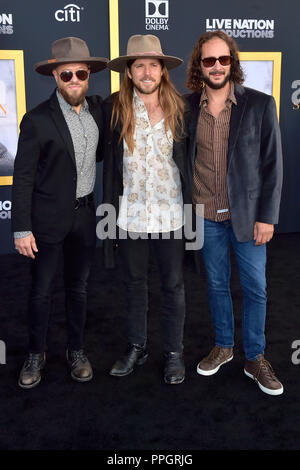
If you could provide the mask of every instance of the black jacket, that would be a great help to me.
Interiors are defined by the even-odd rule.
[[[114,93],[104,101],[105,127],[105,137],[103,169],[103,203],[112,204],[116,211],[116,217],[118,217],[119,209],[119,198],[123,193],[123,139],[119,142],[120,135],[122,127],[119,121],[113,131],[110,127],[110,121],[112,113],[113,102],[115,95]],[[183,199],[183,203],[191,203],[191,197],[189,180],[188,175],[188,163],[187,159],[188,139],[187,134],[181,140],[173,143],[173,159],[179,169],[181,180]],[[106,267],[115,267],[114,246],[114,240],[104,239],[104,258]],[[187,124],[190,113],[187,107],[185,114],[185,122]]]
[[[70,133],[54,91],[49,99],[24,115],[20,127],[20,133],[13,177],[12,200],[12,231],[32,231],[34,235],[46,242],[52,243],[61,241],[69,231],[72,225],[76,195],[77,175],[73,143]],[[102,99],[98,96],[86,97],[90,112],[99,128],[99,142],[97,152],[100,159],[100,149],[103,138],[103,124]]]
[[[238,105],[232,104],[227,159],[227,188],[233,229],[238,241],[245,242],[253,239],[253,229],[255,221],[273,224],[278,222],[282,182],[282,153],[280,132],[277,118],[275,101],[273,97],[255,90],[235,84],[234,92]],[[191,118],[189,128],[190,139],[189,154],[189,174],[191,186],[196,152],[196,133],[201,93],[193,93],[186,96],[191,109]]]

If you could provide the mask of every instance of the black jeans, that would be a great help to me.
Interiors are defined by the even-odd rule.
[[[126,292],[126,322],[128,342],[132,344],[145,345],[147,340],[148,288],[147,283],[150,246],[156,259],[159,269],[163,299],[162,298],[161,314],[164,352],[176,351],[181,352],[183,348],[183,334],[185,314],[185,296],[183,275],[184,240],[174,238],[174,232],[170,233],[170,239],[162,239],[161,235],[156,239],[151,239],[150,235],[145,239],[140,239],[133,240],[129,238],[125,240],[120,239],[118,243],[123,263],[124,279]]]
[[[51,308],[51,300],[53,288],[53,282],[56,275],[60,257],[63,253],[64,267],[64,275],[66,298],[66,307],[68,330],[68,337],[67,348],[71,350],[80,350],[83,346],[83,339],[86,316],[87,288],[87,283],[96,243],[96,235],[95,228],[96,224],[94,203],[90,203],[85,207],[79,207],[75,212],[72,229],[62,242],[51,244],[36,240],[38,252],[32,266],[32,286],[29,303],[29,351],[33,353],[42,353],[46,348],[48,324]]]

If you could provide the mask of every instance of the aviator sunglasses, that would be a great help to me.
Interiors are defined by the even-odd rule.
[[[224,55],[217,58],[213,57],[209,57],[202,59],[201,60],[203,64],[203,66],[207,68],[210,67],[214,66],[217,60],[218,60],[221,65],[224,66],[230,65],[232,60],[232,57],[228,55]]]
[[[60,77],[63,82],[70,82],[73,76],[73,72],[69,70],[65,70],[59,74]],[[89,74],[89,73],[87,70],[81,69],[74,72],[76,76],[80,81],[84,81],[88,78]]]

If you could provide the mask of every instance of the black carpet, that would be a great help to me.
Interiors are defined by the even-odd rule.
[[[32,390],[23,390],[17,384],[17,378],[25,357],[27,343],[26,322],[26,309],[30,279],[30,262],[19,255],[1,255],[0,277],[1,281],[0,340],[5,341],[7,349],[6,364],[0,365],[0,450],[112,450],[247,450],[299,450],[300,409],[299,366],[292,363],[292,342],[300,338],[299,318],[300,308],[300,234],[278,234],[268,246],[268,312],[266,328],[267,338],[266,358],[270,361],[285,388],[284,394],[278,397],[266,396],[252,380],[243,374],[243,353],[241,341],[241,293],[235,265],[232,274],[232,287],[236,329],[235,359],[225,366],[215,376],[205,377],[196,374],[196,364],[213,347],[213,336],[207,302],[205,277],[186,271],[187,314],[185,332],[186,381],[181,385],[169,386],[162,381],[162,348],[159,313],[160,296],[158,274],[155,264],[150,265],[149,360],[129,376],[122,378],[111,377],[107,372],[126,346],[122,322],[123,302],[120,269],[105,271],[102,266],[101,249],[98,249],[90,280],[86,348],[94,369],[94,379],[88,383],[75,383],[70,377],[65,361],[65,325],[62,277],[58,274],[49,334],[47,362],[40,385]]]

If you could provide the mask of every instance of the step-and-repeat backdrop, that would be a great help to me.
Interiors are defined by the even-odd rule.
[[[11,205],[11,191],[14,158],[16,153],[19,123],[24,113],[49,97],[55,86],[54,78],[41,76],[34,71],[34,63],[51,58],[50,44],[56,39],[68,36],[76,36],[85,40],[90,48],[91,55],[110,58],[125,54],[128,37],[133,34],[156,34],[160,39],[165,53],[183,58],[184,64],[170,74],[179,91],[185,94],[186,67],[194,44],[203,32],[220,28],[236,40],[241,51],[241,59],[246,75],[246,85],[274,95],[277,104],[282,134],[284,161],[284,183],[278,232],[300,232],[300,208],[298,192],[300,185],[300,161],[298,136],[300,131],[300,79],[299,58],[300,0],[290,0],[285,4],[281,0],[245,1],[236,0],[205,2],[194,0],[82,0],[70,3],[64,0],[28,0],[24,3],[17,0],[2,0],[0,7],[0,254],[14,251],[10,227]],[[119,75],[105,70],[90,77],[90,94],[99,94],[104,98],[118,87]],[[96,187],[97,201],[101,203],[101,164],[99,164]]]

